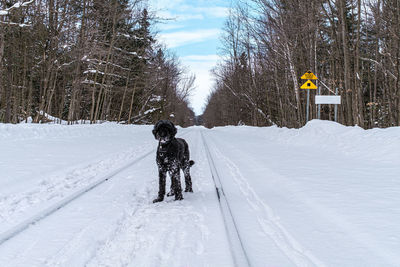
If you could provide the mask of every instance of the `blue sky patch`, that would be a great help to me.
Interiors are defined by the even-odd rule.
[[[206,98],[211,90],[213,83],[213,78],[209,72],[216,64],[218,60],[218,50],[221,46],[220,42],[221,30],[227,17],[229,8],[231,4],[230,0],[224,1],[218,0],[214,1],[204,0],[195,1],[191,0],[150,0],[150,6],[156,10],[158,16],[169,19],[166,23],[158,24],[157,28],[159,32],[158,37],[164,44],[180,58],[180,60],[190,71],[196,75],[196,88],[191,98],[191,105],[197,115],[201,114],[203,110]]]

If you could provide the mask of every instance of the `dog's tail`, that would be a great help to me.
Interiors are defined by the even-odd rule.
[[[193,160],[190,160],[189,163],[189,167],[193,166],[195,163]]]

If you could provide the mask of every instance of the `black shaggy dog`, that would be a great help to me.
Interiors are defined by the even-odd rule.
[[[175,200],[183,200],[180,178],[180,169],[183,169],[185,180],[185,192],[193,192],[192,187],[192,183],[190,173],[190,168],[194,163],[194,161],[190,160],[189,149],[187,142],[183,139],[175,137],[177,130],[173,123],[167,120],[160,120],[155,125],[153,131],[154,136],[159,142],[157,152],[156,160],[159,172],[159,188],[158,197],[152,201],[154,203],[163,201],[165,193],[166,181],[166,175],[168,171],[171,178],[171,191],[166,195],[169,196],[175,195]]]

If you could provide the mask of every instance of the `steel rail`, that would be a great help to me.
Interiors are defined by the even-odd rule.
[[[13,238],[22,232],[26,230],[31,226],[39,222],[48,217],[69,204],[70,203],[96,188],[107,181],[114,177],[118,174],[127,169],[138,163],[153,153],[155,153],[156,149],[152,149],[152,150],[146,153],[124,165],[118,168],[117,168],[103,176],[96,181],[76,191],[68,196],[48,207],[42,210],[34,215],[3,232],[0,235],[0,246],[9,240]],[[189,131],[182,134],[185,135],[192,131]]]
[[[222,183],[207,143],[205,139],[202,130],[201,135],[206,152],[207,158],[209,165],[213,181],[215,186],[216,192],[218,198],[220,210],[223,218],[226,231],[231,252],[235,266],[240,267],[244,267],[246,266],[251,267],[252,265],[244,245],[234,217],[232,211],[229,201],[224,191]]]
[[[4,244],[7,241],[11,239],[27,229],[31,226],[35,224],[56,212],[95,188],[112,178],[123,171],[136,164],[148,156],[152,153],[154,153],[154,148],[152,151],[148,152],[132,161],[112,171],[100,178],[96,181],[76,191],[67,197],[57,202],[20,223],[4,232],[0,233],[0,246]]]

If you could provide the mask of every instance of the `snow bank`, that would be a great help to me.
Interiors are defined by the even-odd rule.
[[[236,133],[248,133],[285,146],[306,147],[314,147],[334,153],[342,153],[346,155],[374,160],[385,161],[391,161],[400,157],[400,127],[381,128],[377,128],[365,130],[357,126],[345,126],[336,122],[320,120],[312,120],[303,127],[299,129],[290,129],[285,127],[281,128],[276,126],[267,127],[233,126],[218,127],[211,129],[217,131],[232,132],[233,128]]]
[[[123,125],[115,123],[104,123],[102,124],[95,124],[91,125],[87,124],[83,125],[70,125],[48,124],[0,124],[0,140],[3,141],[6,139],[10,141],[32,139],[51,139],[58,138],[83,137],[113,135],[125,135],[131,133],[133,134],[139,131],[142,132],[147,132],[151,133],[152,126]]]

